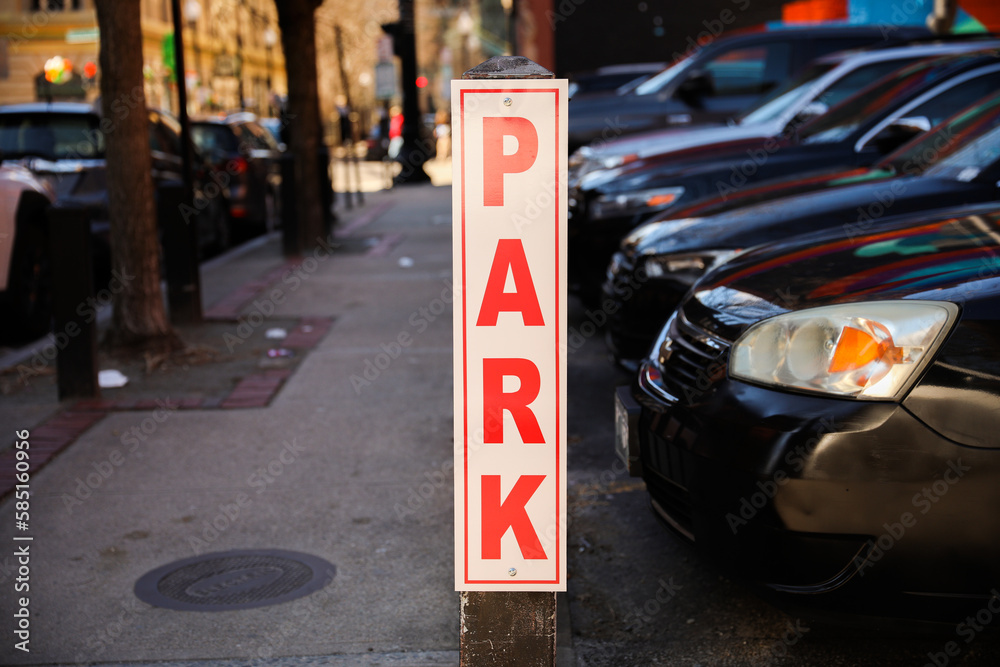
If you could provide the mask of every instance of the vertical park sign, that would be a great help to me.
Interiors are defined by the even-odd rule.
[[[454,318],[455,454],[455,584],[458,591],[565,591],[566,585],[566,225],[567,84],[525,58],[497,57],[452,82],[453,189],[453,261],[456,296]]]

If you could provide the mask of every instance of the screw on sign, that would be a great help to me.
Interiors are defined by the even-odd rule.
[[[498,56],[466,73],[464,80],[452,82],[454,152],[453,157],[454,270],[458,297],[455,312],[455,583],[462,596],[462,664],[553,664],[555,653],[555,591],[565,591],[566,401],[566,83],[525,58]]]

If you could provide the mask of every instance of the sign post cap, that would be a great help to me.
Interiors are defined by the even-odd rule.
[[[462,79],[550,79],[555,77],[554,73],[531,60],[522,56],[495,56],[482,63],[464,72]]]

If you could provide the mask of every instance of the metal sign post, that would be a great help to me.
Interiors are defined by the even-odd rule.
[[[453,261],[457,296],[454,319],[455,427],[455,589],[462,592],[461,657],[462,665],[553,665],[555,660],[555,592],[566,590],[566,239],[567,83],[526,58],[501,55],[473,68],[452,85],[453,166]]]

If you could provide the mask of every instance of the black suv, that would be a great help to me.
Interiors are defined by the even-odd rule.
[[[791,78],[815,58],[837,51],[879,44],[895,43],[928,35],[928,31],[920,27],[850,26],[833,27],[782,28],[728,35],[696,50],[626,94],[594,97],[576,100],[569,105],[568,141],[570,151],[596,140],[606,140],[625,134],[665,127],[723,121],[746,109],[762,95]]]
[[[280,148],[274,136],[259,123],[252,113],[236,113],[221,118],[201,119],[192,122],[191,132],[194,143],[226,182],[227,214],[231,233],[240,236],[250,233],[273,230],[278,226],[280,218],[279,208],[281,179]]]
[[[18,161],[54,188],[57,201],[69,197],[93,201],[102,211],[90,225],[95,238],[95,264],[99,267],[108,257],[107,236],[108,232],[105,133],[109,129],[106,121],[103,126],[99,109],[84,103],[30,103],[0,107],[0,153],[6,162]],[[193,162],[196,218],[199,247],[204,251],[224,248],[227,244],[223,197],[208,197],[219,188],[212,182],[218,179],[196,149]],[[152,176],[156,187],[182,181],[182,163],[179,122],[165,111],[148,109],[149,144],[152,160]]]

